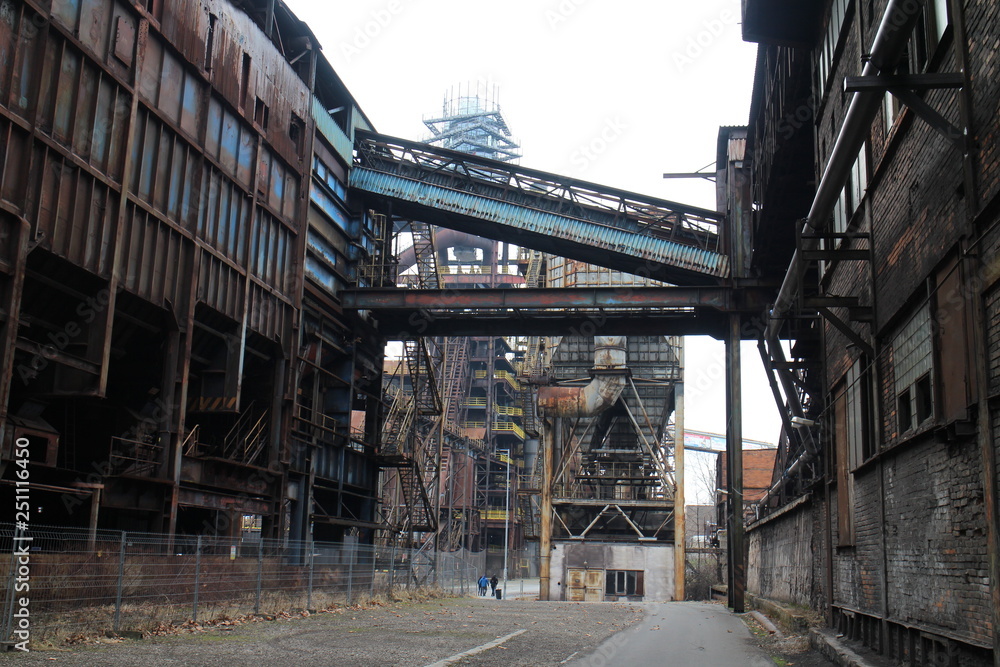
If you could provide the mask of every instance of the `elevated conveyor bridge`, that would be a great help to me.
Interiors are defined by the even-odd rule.
[[[716,285],[729,277],[729,265],[720,230],[723,213],[663,200],[447,149],[359,130],[356,139],[356,158],[348,181],[353,194],[398,216],[433,224],[679,285]]]

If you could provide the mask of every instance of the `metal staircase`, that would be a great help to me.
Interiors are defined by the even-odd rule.
[[[268,433],[269,427],[268,410],[255,412],[252,402],[242,413],[237,421],[223,439],[222,453],[224,458],[248,465],[255,465],[268,444]]]
[[[408,455],[406,443],[410,433],[416,410],[413,394],[395,385],[389,385],[387,395],[392,398],[383,429],[380,453],[383,457],[399,457]]]
[[[540,518],[540,507],[537,494],[534,490],[528,489],[526,490],[519,490],[517,494],[517,506],[520,517],[523,534],[525,539],[532,540],[539,538]]]
[[[398,468],[399,478],[404,499],[408,510],[408,529],[414,532],[436,531],[437,527],[437,521],[423,481],[419,464],[413,458],[409,463]]]
[[[418,272],[419,286],[424,289],[439,289],[442,285],[437,261],[432,228],[427,224],[422,222],[410,221],[409,226],[413,242],[414,255]]]
[[[417,413],[425,416],[440,415],[442,411],[441,400],[430,355],[428,351],[425,339],[405,340],[404,345],[407,363],[407,375],[409,379],[412,393],[415,398]]]
[[[445,343],[447,350],[447,359],[445,363],[446,372],[442,387],[445,393],[447,403],[446,422],[446,427],[457,433],[461,432],[460,425],[464,423],[467,410],[466,398],[470,393],[472,375],[469,371],[469,353],[471,342],[469,338],[448,338]]]

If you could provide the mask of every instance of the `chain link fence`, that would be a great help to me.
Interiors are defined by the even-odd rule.
[[[270,615],[301,609],[312,610],[390,598],[400,593],[436,590],[456,594],[472,594],[485,566],[485,553],[448,552],[444,553],[357,544],[266,540],[253,535],[236,538],[101,531],[35,526],[25,529],[0,523],[0,611],[0,642],[23,641],[30,626],[30,640],[58,641],[83,634],[141,632],[189,622],[204,622],[255,614]]]

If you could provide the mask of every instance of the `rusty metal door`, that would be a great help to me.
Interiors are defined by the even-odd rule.
[[[604,601],[604,570],[586,570],[585,577],[585,592],[584,601],[593,602]]]
[[[581,602],[585,600],[586,590],[586,569],[571,568],[568,572],[567,583],[567,600],[572,601]]]
[[[569,568],[567,582],[567,600],[572,601],[585,601],[589,602],[604,601],[604,570]]]

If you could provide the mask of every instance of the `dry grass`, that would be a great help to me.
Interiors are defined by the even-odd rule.
[[[192,618],[192,605],[162,604],[123,604],[120,613],[119,632],[114,631],[114,604],[52,612],[34,617],[37,630],[31,640],[37,644],[53,647],[69,645],[102,643],[122,637],[145,637],[197,632],[216,627],[309,616],[314,613],[334,612],[346,609],[361,609],[386,606],[397,603],[418,603],[454,595],[435,587],[412,591],[397,589],[392,594],[382,593],[370,594],[366,591],[352,597],[349,605],[345,592],[314,591],[311,600],[305,592],[272,592],[262,596],[259,613],[254,613],[254,598],[252,594],[241,600],[221,601],[199,605],[197,622]]]

